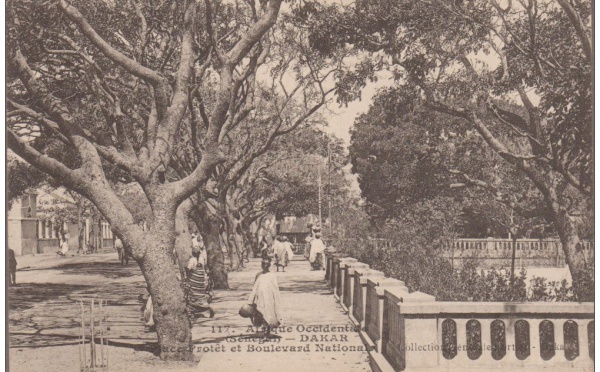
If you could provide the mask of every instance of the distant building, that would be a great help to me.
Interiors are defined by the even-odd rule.
[[[21,256],[27,254],[37,253],[37,228],[38,224],[37,213],[37,193],[28,193],[14,202],[11,208],[8,212],[8,226],[7,230],[8,240],[8,248],[13,249],[16,256]]]
[[[286,216],[281,220],[277,222],[277,234],[287,236],[289,240],[292,244],[304,244],[306,237],[310,235],[311,232],[310,227],[318,223],[318,217],[309,213],[307,216],[302,217],[290,216]]]
[[[14,201],[8,212],[8,226],[7,230],[8,240],[8,244],[7,248],[13,249],[16,256],[21,256],[30,254],[53,253],[59,250],[60,241],[57,233],[57,229],[52,226],[52,221],[40,215],[38,205],[39,192],[27,192],[21,197]],[[76,252],[79,244],[78,239],[78,228],[77,224],[65,224],[63,227],[67,237],[71,251]],[[100,226],[102,244],[102,248],[107,249],[112,249],[114,238],[110,226],[106,221],[101,221]],[[85,224],[84,241],[84,245],[87,246],[89,242],[91,226],[91,221],[86,219]]]

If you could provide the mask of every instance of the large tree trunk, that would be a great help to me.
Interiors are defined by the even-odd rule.
[[[261,233],[263,232],[262,230],[263,220],[265,219],[265,215],[260,215],[255,222],[254,231],[252,232],[255,240],[257,243],[257,248],[255,249],[259,250],[260,248],[260,242],[262,237]]]
[[[144,255],[140,258],[136,258],[148,285],[148,289],[153,300],[154,312],[161,360],[192,360],[192,344],[191,325],[186,313],[186,304],[182,289],[176,275],[177,271],[172,263],[172,250],[175,244],[175,212],[154,210],[157,215],[154,225],[149,232],[146,232],[143,241],[146,246]]]
[[[242,235],[242,233],[239,221],[235,216],[236,212],[227,207],[226,212],[227,227],[228,229],[227,234],[230,246],[235,254],[236,258],[236,266],[234,266],[232,260],[232,270],[241,270],[243,267],[243,252],[245,251],[245,247]]]
[[[571,218],[566,208],[560,202],[554,191],[551,196],[547,197],[554,218],[555,226],[560,238],[566,262],[569,268],[572,278],[575,293],[579,301],[594,301],[594,296],[593,278],[589,274],[588,261],[579,237],[575,222]]]
[[[254,235],[251,228],[252,224],[251,223],[247,223],[245,219],[242,219],[241,224],[240,222],[241,233],[246,251],[247,255],[246,257],[249,258],[258,254],[258,241],[254,239]]]
[[[222,234],[222,239],[224,243],[227,248],[230,264],[231,271],[235,271],[239,270],[241,260],[239,256],[238,250],[235,244],[231,227],[227,218],[224,218],[225,230]]]
[[[98,218],[98,214],[95,212],[91,215],[90,222],[90,229],[88,241],[88,253],[91,253],[95,251],[97,246],[97,234],[98,226],[97,222]]]
[[[241,264],[241,260],[239,254],[239,249],[236,244],[234,237],[234,233],[230,216],[229,215],[229,211],[227,207],[225,198],[224,196],[220,198],[219,203],[221,210],[222,219],[225,227],[223,234],[223,240],[227,249],[230,262],[230,267],[233,272],[239,270]]]
[[[214,282],[214,289],[229,289],[228,280],[228,271],[224,263],[224,257],[220,242],[220,238],[221,220],[212,214],[205,205],[205,202],[200,202],[200,205],[196,205],[191,209],[190,214],[195,222],[202,236],[207,252],[207,264]]]
[[[182,278],[184,277],[186,265],[192,255],[191,248],[191,236],[188,223],[188,216],[192,208],[192,202],[190,199],[186,199],[178,208],[176,213],[175,222],[176,233],[175,246],[173,252],[175,256]]]

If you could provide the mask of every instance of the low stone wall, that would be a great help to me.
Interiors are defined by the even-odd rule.
[[[335,296],[360,331],[361,337],[370,351],[372,368],[376,371],[450,371],[508,369],[557,371],[572,370],[592,370],[594,365],[594,303],[553,303],[467,302],[448,302],[436,301],[435,297],[421,292],[409,292],[403,281],[387,278],[379,271],[370,269],[368,265],[338,253],[326,252],[326,278]]]

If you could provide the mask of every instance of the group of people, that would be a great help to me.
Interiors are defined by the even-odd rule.
[[[285,268],[288,266],[294,255],[293,251],[293,247],[286,236],[280,234],[270,245],[267,237],[263,237],[261,241],[260,250],[261,258],[266,259],[268,258],[274,260],[278,273],[280,268],[285,272]]]
[[[256,275],[252,291],[248,300],[248,304],[243,306],[239,314],[249,318],[254,326],[262,328],[265,338],[270,337],[271,330],[280,326],[282,322],[281,304],[279,287],[276,274],[270,270],[273,260],[278,272],[281,267],[283,273],[293,257],[292,245],[285,235],[279,235],[274,240],[264,236],[260,241],[261,265],[261,271]],[[186,300],[186,307],[189,319],[192,323],[205,312],[209,312],[209,317],[214,317],[214,310],[209,306],[206,293],[206,274],[207,254],[200,235],[192,235],[192,256],[189,261],[182,279],[182,285]],[[312,264],[321,260],[325,247],[319,231],[312,233],[307,252],[307,257]],[[145,307],[144,317],[147,325],[152,327],[154,323],[152,311],[152,298],[149,297]]]
[[[263,237],[260,247],[262,260],[261,265],[262,271],[256,275],[253,289],[249,297],[249,303],[240,309],[240,315],[250,318],[254,327],[260,327],[263,329],[265,338],[269,338],[271,330],[280,326],[282,322],[282,314],[280,300],[280,293],[276,274],[270,271],[271,262],[274,260],[277,267],[277,272],[281,266],[284,270],[293,256],[292,245],[284,235],[279,235],[270,245],[267,238]],[[322,257],[326,248],[324,243],[321,238],[320,230],[314,229],[308,240],[309,246],[306,252],[306,256],[313,267],[320,265],[319,269],[323,267],[322,262]]]
[[[263,236],[260,241],[260,255],[262,259],[271,258],[275,264],[279,273],[280,267],[284,273],[285,269],[289,264],[294,255],[291,243],[285,235],[279,235],[274,240],[267,236]],[[311,230],[312,233],[306,238],[307,248],[305,251],[305,257],[310,263],[314,270],[318,270],[323,268],[323,256],[326,248],[325,244],[321,238],[320,228],[315,228]]]

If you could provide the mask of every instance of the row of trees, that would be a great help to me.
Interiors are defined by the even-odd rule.
[[[239,2],[197,1],[133,1],[113,3],[102,1],[55,1],[42,3],[24,0],[8,2],[7,47],[7,135],[9,148],[33,167],[94,205],[111,226],[140,267],[154,301],[159,345],[162,359],[191,359],[191,327],[185,312],[185,302],[170,259],[175,250],[181,269],[190,258],[189,228],[200,231],[207,246],[209,265],[218,288],[227,288],[227,271],[241,267],[242,257],[252,249],[252,228],[268,213],[280,214],[286,209],[307,209],[304,199],[317,191],[310,167],[297,172],[291,165],[324,163],[323,152],[329,142],[340,152],[335,140],[314,128],[323,122],[317,115],[334,90],[325,86],[338,68],[337,56],[322,56],[309,49],[305,32],[298,32],[283,22],[277,23],[282,1]],[[225,265],[222,245],[227,250],[229,265]],[[334,177],[342,188],[343,176]],[[28,186],[34,186],[38,180],[31,178]]]

